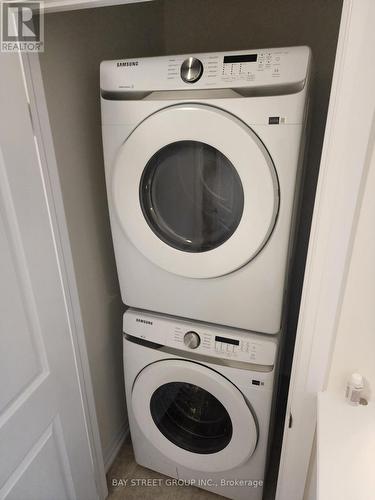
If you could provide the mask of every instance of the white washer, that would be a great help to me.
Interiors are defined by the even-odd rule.
[[[101,63],[101,99],[104,155],[109,206],[114,247],[123,301],[133,307],[272,334],[280,331],[295,200],[301,166],[311,54],[307,46],[184,56],[170,56],[105,62]]]
[[[130,309],[124,314],[124,361],[127,404],[132,441],[137,463],[171,477],[188,481],[197,486],[234,499],[258,500],[262,498],[273,389],[274,371],[277,343],[276,339],[242,331],[177,319]]]

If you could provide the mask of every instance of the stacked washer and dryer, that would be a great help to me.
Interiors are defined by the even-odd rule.
[[[283,48],[109,61],[101,63],[101,96],[103,139],[107,191],[114,248],[123,302],[129,307],[124,316],[124,362],[126,393],[130,427],[136,461],[146,467],[234,499],[260,500],[262,496],[278,351],[284,318],[286,295],[306,126],[311,54],[309,47]]]

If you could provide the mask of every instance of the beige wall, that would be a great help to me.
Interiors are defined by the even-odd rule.
[[[46,51],[40,57],[68,227],[82,313],[100,432],[105,460],[126,420],[122,362],[122,306],[115,266],[107,208],[101,140],[99,86],[99,65],[102,60],[155,54],[162,51],[161,6],[155,2],[125,6],[78,11],[47,15],[45,22]]]
[[[284,371],[288,374],[291,363],[293,340],[295,334],[307,247],[326,118],[341,12],[342,0],[169,0],[164,0],[164,32],[166,53],[184,53],[298,45],[309,45],[313,51],[314,69],[312,87],[311,130],[301,211],[301,222],[298,229],[296,256],[291,289],[288,334],[290,340],[286,346]]]
[[[346,382],[350,374],[355,371],[362,373],[367,382],[366,395],[374,400],[375,388],[375,146],[375,134],[373,134],[373,141],[368,173],[364,186],[363,197],[359,212],[358,220],[354,238],[353,247],[339,322],[329,377],[328,389],[344,395]]]

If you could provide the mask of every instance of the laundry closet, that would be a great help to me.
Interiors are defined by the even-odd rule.
[[[104,172],[100,109],[99,69],[100,61],[174,54],[186,54],[306,45],[312,49],[312,69],[310,119],[299,216],[295,239],[295,252],[290,283],[287,327],[284,336],[285,342],[280,374],[279,395],[271,468],[276,475],[281,444],[286,401],[311,220],[339,30],[342,0],[287,0],[282,2],[258,0],[157,0],[144,2],[45,14],[45,51],[39,57],[41,73],[47,105],[54,152],[50,148],[46,153],[48,161],[52,162],[55,154],[59,185],[54,187],[61,190],[64,212],[60,213],[60,224],[66,224],[69,240],[66,258],[72,262],[71,286],[77,291],[80,309],[75,312],[81,318],[87,349],[104,460],[108,469],[128,431],[123,379],[124,375],[122,357],[122,318],[125,307],[121,301],[110,229]],[[36,56],[31,56],[31,73],[37,76]],[[157,295],[159,283],[151,282],[149,286]]]

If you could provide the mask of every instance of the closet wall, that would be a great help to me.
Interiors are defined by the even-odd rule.
[[[164,36],[165,50],[167,54],[218,51],[253,48],[303,45],[311,46],[313,57],[313,69],[310,142],[306,167],[300,221],[297,230],[297,245],[291,287],[288,328],[288,340],[286,344],[284,370],[288,374],[291,364],[307,248],[322,146],[337,42],[342,5],[342,0],[203,0],[164,0]]]
[[[122,362],[122,305],[115,266],[106,197],[101,136],[99,80],[99,65],[102,60],[136,56],[159,54],[163,51],[162,7],[157,1],[129,5],[50,14],[45,17],[45,50],[40,59],[57,161],[81,307],[99,426],[105,462],[109,460],[116,444],[127,429]]]
[[[326,117],[342,4],[341,0],[231,0],[155,0],[150,2],[46,15],[45,23],[46,52],[40,57],[75,268],[86,337],[104,456],[108,458],[126,424],[123,384],[121,338],[121,320],[123,308],[120,297],[112,247],[105,190],[100,123],[99,66],[101,60],[169,54],[299,45],[309,45],[313,50],[314,64],[310,143],[303,196],[302,215],[298,230],[296,259],[293,276],[288,337],[291,347],[296,325],[308,237]],[[287,351],[286,367],[290,366],[292,348]]]

